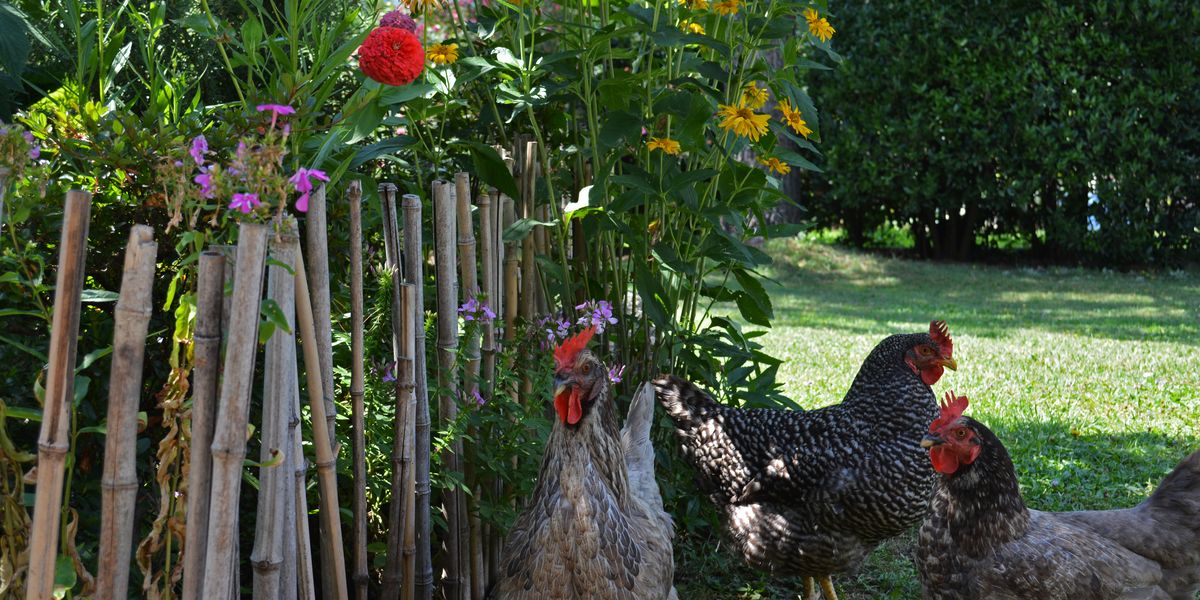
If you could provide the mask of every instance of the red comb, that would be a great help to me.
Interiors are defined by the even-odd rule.
[[[937,321],[931,321],[929,333],[933,340],[938,346],[940,351],[944,357],[952,357],[953,349],[953,342],[948,331],[947,324],[943,321],[939,320]]]
[[[944,399],[940,406],[940,416],[931,423],[929,431],[936,432],[947,426],[957,420],[968,406],[969,402],[967,396],[957,396],[952,390],[945,393]]]
[[[566,340],[554,350],[554,355],[556,366],[556,370],[568,367],[573,364],[578,353],[586,347],[595,332],[595,326],[593,326]]]

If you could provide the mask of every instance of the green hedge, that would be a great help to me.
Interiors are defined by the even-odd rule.
[[[1126,264],[1194,262],[1200,258],[1200,49],[1200,4],[1151,0],[1104,0],[1073,7],[1050,2],[879,2],[843,4],[837,16],[845,33],[838,48],[848,59],[836,73],[811,76],[813,94],[828,100],[829,115],[823,118],[827,173],[810,208],[824,225],[845,226],[852,242],[861,243],[865,234],[885,221],[909,226],[923,256],[968,259],[983,240],[1019,236],[1039,254],[1060,260]]]

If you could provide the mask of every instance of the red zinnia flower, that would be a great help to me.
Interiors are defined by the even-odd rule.
[[[409,84],[422,72],[425,62],[425,53],[417,37],[409,31],[394,27],[378,27],[370,32],[359,50],[359,61],[362,72],[372,79],[384,84],[397,86]]]

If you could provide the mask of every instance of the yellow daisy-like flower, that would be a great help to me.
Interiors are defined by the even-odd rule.
[[[679,4],[693,10],[704,10],[709,7],[708,0],[678,0]]]
[[[788,99],[784,98],[779,100],[777,106],[782,114],[782,121],[798,133],[806,138],[812,133],[812,130],[808,127],[799,110],[791,107]]]
[[[705,35],[706,32],[702,25],[693,22],[689,20],[684,20],[679,23],[679,29],[685,33],[689,33],[701,35]]]
[[[679,142],[669,138],[665,138],[651,137],[647,143],[647,149],[650,151],[661,150],[667,154],[674,155],[678,155],[681,150]]]
[[[769,115],[757,113],[747,106],[740,104],[736,106],[728,105],[719,105],[718,115],[724,118],[718,126],[727,131],[731,131],[740,136],[747,137],[756,142],[768,130]]]
[[[807,22],[810,33],[819,39],[824,42],[832,38],[836,31],[826,18],[820,17],[818,12],[812,8],[806,8],[804,11],[804,16]]]
[[[764,159],[760,157],[757,161],[771,170],[781,175],[786,175],[790,172],[791,168],[788,164],[784,163],[775,157]]]
[[[457,44],[436,44],[427,49],[427,56],[430,61],[436,64],[451,64],[457,61],[458,55]]]
[[[411,13],[415,14],[424,12],[427,8],[435,8],[441,5],[438,0],[403,0],[403,2],[407,7]]]
[[[767,88],[759,88],[757,82],[752,82],[745,85],[742,91],[741,103],[752,109],[758,109],[765,105],[769,97],[769,92]]]
[[[713,4],[713,10],[719,14],[724,15],[733,15],[738,13],[742,0],[722,0]]]

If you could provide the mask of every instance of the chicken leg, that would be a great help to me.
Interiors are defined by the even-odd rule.
[[[804,592],[802,596],[803,600],[817,600],[815,585],[813,577],[804,577],[803,580]]]
[[[821,589],[823,597],[827,600],[839,600],[833,586],[830,576],[824,576],[818,579],[818,583]]]

